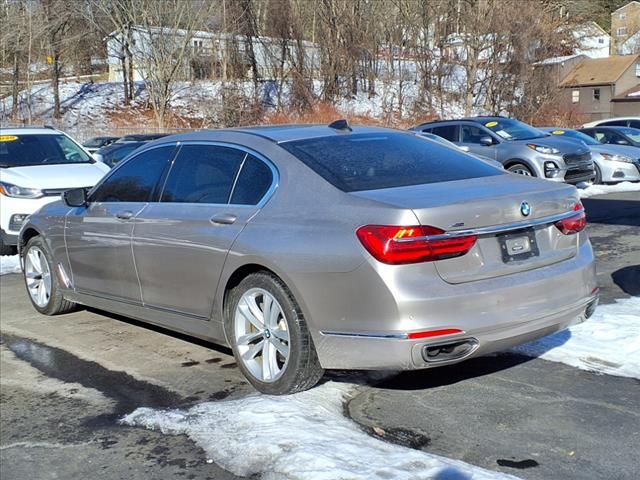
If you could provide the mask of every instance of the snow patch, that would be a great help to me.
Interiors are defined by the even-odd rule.
[[[343,404],[355,389],[354,385],[330,381],[311,390],[288,396],[253,395],[236,400],[203,403],[186,410],[157,410],[141,407],[122,419],[122,423],[161,431],[166,434],[186,434],[206,451],[208,456],[224,469],[241,476],[260,475],[262,480],[324,480],[388,478],[399,480],[439,479],[443,480],[464,478],[468,480],[513,479],[517,477],[486,470],[458,461],[384,442],[367,435],[352,421],[343,415]]]
[[[558,333],[515,348],[516,352],[562,363],[585,370],[626,377],[640,378],[640,297],[633,297],[620,300],[613,304],[599,306],[593,316],[585,322]]]
[[[598,195],[602,195],[611,193],[632,192],[640,192],[640,183],[624,182],[613,185],[593,185],[586,183],[582,183],[577,185],[580,198],[587,198]]]
[[[12,256],[0,256],[0,275],[15,273],[20,273],[21,271],[19,256],[17,254]]]

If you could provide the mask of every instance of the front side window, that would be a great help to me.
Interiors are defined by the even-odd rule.
[[[224,204],[228,204],[236,178],[246,154],[245,152],[233,148],[211,145],[184,145],[180,150],[167,179],[161,198],[161,202]]]
[[[460,127],[462,135],[461,142],[464,143],[481,144],[480,139],[489,135],[480,128],[476,126],[470,125],[464,125]]]
[[[498,175],[503,174],[498,170],[463,153],[438,144],[419,135],[413,135],[405,133],[382,132],[380,133],[352,134],[308,139],[281,143],[280,146],[296,157],[320,176],[340,190],[347,192],[382,189],[459,180]]]
[[[87,153],[67,136],[60,134],[44,134],[22,135],[18,134],[0,134],[0,167],[4,168],[30,166],[59,164],[82,163],[93,163],[94,161]]]
[[[152,200],[152,195],[156,191],[158,183],[174,152],[174,145],[148,150],[132,158],[111,174],[89,197],[89,202],[146,202]]]

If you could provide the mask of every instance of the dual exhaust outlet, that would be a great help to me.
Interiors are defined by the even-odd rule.
[[[422,357],[425,362],[432,363],[437,363],[460,359],[469,355],[478,347],[479,343],[475,338],[464,339],[427,345],[422,348]]]

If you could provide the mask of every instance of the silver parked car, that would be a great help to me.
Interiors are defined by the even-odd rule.
[[[313,387],[327,369],[418,369],[450,364],[520,344],[557,331],[591,316],[597,301],[594,256],[585,229],[585,213],[573,186],[512,175],[414,133],[378,128],[354,127],[341,122],[326,126],[274,126],[179,134],[149,143],[108,173],[93,190],[67,190],[62,201],[49,205],[30,217],[20,236],[27,292],[35,308],[43,314],[63,314],[79,303],[121,314],[232,347],[241,371],[259,391],[283,395]]]
[[[594,163],[595,173],[594,183],[598,184],[605,183],[614,183],[624,181],[640,181],[640,149],[628,145],[608,144],[603,144],[582,132],[570,129],[545,127],[539,129],[547,133],[586,144],[591,150]]]
[[[478,117],[430,122],[411,128],[415,131],[430,133],[443,137],[459,146],[468,148],[470,153],[499,161],[510,172],[528,176],[534,176],[560,182],[575,184],[593,179],[595,174],[590,152],[588,148],[566,140],[547,136],[539,130],[517,120],[498,116],[491,117]]]

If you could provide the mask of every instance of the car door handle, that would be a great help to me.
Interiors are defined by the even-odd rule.
[[[219,214],[221,215],[216,215],[212,217],[211,216],[210,222],[214,224],[227,225],[233,224],[237,219],[237,216],[232,214]]]
[[[133,216],[133,212],[128,210],[126,211],[118,212],[116,215],[117,218],[123,220],[128,220],[132,218]]]

